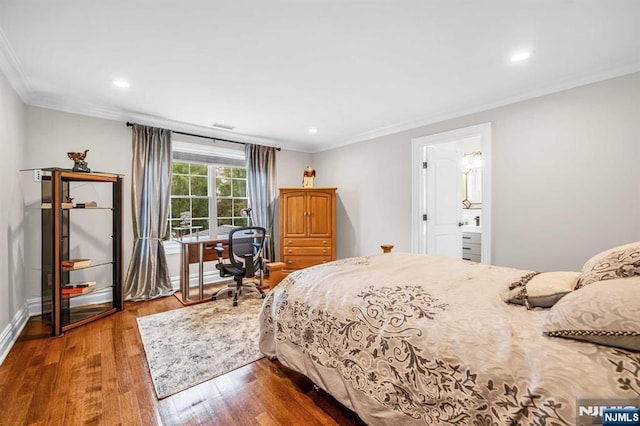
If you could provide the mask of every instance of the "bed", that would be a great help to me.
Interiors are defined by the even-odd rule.
[[[390,253],[339,260],[292,273],[268,294],[260,315],[260,348],[265,355],[302,374],[356,413],[368,424],[502,425],[507,424],[576,424],[577,398],[585,399],[638,401],[640,397],[640,353],[635,350],[545,335],[543,329],[548,321],[549,309],[525,307],[503,301],[505,290],[525,277],[535,275],[530,271],[475,263],[436,256],[401,253]],[[623,337],[637,343],[640,335],[633,331]]]

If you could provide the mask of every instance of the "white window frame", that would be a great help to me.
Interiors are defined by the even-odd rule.
[[[232,149],[209,145],[179,141],[172,141],[172,151],[177,152],[215,157],[222,157],[235,160],[240,160],[244,161],[245,157],[243,150]],[[217,234],[217,193],[215,167],[219,166],[228,167],[241,167],[213,162],[208,164],[208,187],[210,234],[215,230]],[[180,244],[172,239],[162,241],[166,254],[176,254],[180,252]],[[188,163],[191,161],[185,160],[176,160],[182,162]]]

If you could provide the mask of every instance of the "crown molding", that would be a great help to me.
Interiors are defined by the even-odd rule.
[[[630,74],[640,71],[640,61],[630,65],[603,72],[585,76],[570,78],[562,82],[523,92],[519,94],[483,104],[469,106],[451,111],[446,111],[418,120],[403,122],[382,127],[361,133],[343,141],[328,145],[321,145],[317,144],[312,147],[311,153],[316,153],[386,136],[453,119],[480,112],[547,95]]]
[[[1,27],[0,30],[0,70],[14,90],[26,105],[28,104],[31,96],[32,90],[28,79],[23,71],[21,66]]]
[[[291,141],[287,141],[246,134],[238,132],[228,131],[184,122],[137,112],[129,111],[118,108],[90,103],[79,100],[63,100],[57,97],[40,95],[32,95],[27,105],[48,109],[110,120],[136,123],[155,127],[159,127],[187,133],[191,133],[213,138],[229,139],[241,142],[277,147],[285,147],[282,149],[310,153],[309,146]]]
[[[170,119],[137,112],[129,111],[118,108],[95,104],[78,100],[64,100],[51,96],[36,95],[31,97],[29,104],[31,106],[76,114],[117,121],[130,122],[157,127],[167,128],[176,131],[191,133],[213,138],[230,139],[240,142],[279,147],[283,144],[283,141],[231,131],[226,131]],[[297,144],[286,143],[288,149],[296,150]],[[300,150],[308,150],[308,148],[300,146]]]

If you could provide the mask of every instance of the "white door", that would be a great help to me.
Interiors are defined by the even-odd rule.
[[[478,136],[481,138],[482,163],[482,216],[481,255],[482,263],[490,264],[492,260],[492,243],[491,239],[492,231],[492,165],[491,122],[471,126],[412,139],[412,194],[411,245],[413,253],[431,253],[427,246],[435,247],[435,243],[431,244],[427,241],[437,231],[429,229],[429,234],[427,228],[436,228],[436,224],[432,220],[436,216],[429,216],[427,221],[423,220],[424,215],[427,214],[427,191],[430,195],[435,192],[435,188],[427,189],[427,171],[431,166],[423,169],[423,162],[427,161],[427,151],[428,147]],[[455,211],[462,216],[462,205]],[[462,184],[462,172],[456,175],[459,176]],[[463,199],[460,195],[458,199],[460,203]],[[435,211],[429,214],[434,215],[439,213]],[[462,195],[462,186],[459,191]],[[436,169],[431,168],[430,173]],[[431,199],[428,204],[433,204]]]
[[[460,259],[462,255],[462,172],[462,153],[451,150],[440,149],[435,146],[428,146],[426,150],[426,223],[427,253],[452,257]]]

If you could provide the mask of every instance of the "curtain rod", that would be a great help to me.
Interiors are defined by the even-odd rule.
[[[201,138],[208,139],[215,141],[219,141],[238,144],[246,145],[249,143],[245,142],[235,141],[224,139],[214,137],[206,136],[195,134],[172,130],[171,130],[173,134],[174,133],[189,136]],[[128,127],[132,127],[135,123],[127,122],[126,125]],[[281,147],[275,147],[276,151],[281,151]]]

